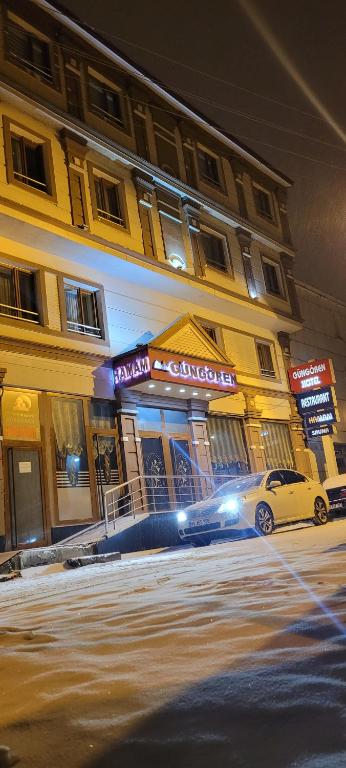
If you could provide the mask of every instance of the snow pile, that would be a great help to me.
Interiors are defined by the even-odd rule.
[[[20,765],[36,768],[291,768],[343,768],[346,764],[346,591],[345,587],[346,521],[339,521],[322,528],[307,528],[260,539],[220,544],[204,550],[184,549],[71,572],[55,572],[0,585],[0,743],[9,745],[22,759]]]

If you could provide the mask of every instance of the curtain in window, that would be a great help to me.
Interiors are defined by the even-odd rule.
[[[236,475],[241,474],[246,474],[249,470],[248,459],[244,439],[242,421],[238,419],[223,417],[217,417],[209,416],[207,424],[210,446],[212,464],[214,474]]]
[[[66,311],[67,321],[76,324],[77,329],[77,325],[81,323],[80,309],[78,293],[78,288],[65,288],[65,295]]]
[[[7,314],[11,315],[15,314],[15,310],[9,308],[14,307],[15,303],[15,296],[14,289],[13,274],[11,270],[6,268],[0,268],[0,314]]]
[[[261,439],[264,446],[264,450],[267,469],[274,469],[278,467],[294,468],[294,463],[293,454],[288,425],[272,422],[262,422]]]

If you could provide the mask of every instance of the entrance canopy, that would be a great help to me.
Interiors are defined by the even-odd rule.
[[[186,315],[147,343],[113,359],[113,365],[115,390],[126,388],[136,389],[147,393],[184,399],[197,398],[210,400],[226,396],[237,392],[237,383],[235,370],[232,363],[218,346],[192,316]]]

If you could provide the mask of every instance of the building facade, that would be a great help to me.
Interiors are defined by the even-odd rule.
[[[313,451],[316,458],[316,469],[321,480],[339,473],[346,473],[346,304],[306,284],[296,281],[296,288],[302,316],[302,329],[292,336],[291,345],[292,360],[294,365],[313,359],[332,358],[336,381],[335,390],[339,420],[334,427],[334,435],[308,441],[308,448]]]
[[[23,547],[58,539],[101,516],[103,490],[140,474],[195,472],[234,474],[285,465],[310,473],[310,455],[304,443],[300,421],[288,390],[286,370],[290,363],[289,337],[302,327],[292,273],[294,256],[285,205],[290,181],[148,77],[93,32],[46,1],[11,0],[2,4],[0,39],[1,138],[0,147],[0,390],[1,394],[0,541],[2,548]],[[155,356],[155,377],[140,377],[144,349]],[[168,379],[167,368],[186,377]]]

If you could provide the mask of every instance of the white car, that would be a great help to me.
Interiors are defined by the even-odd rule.
[[[179,536],[185,542],[189,541],[196,546],[209,545],[212,539],[224,537],[226,532],[244,529],[255,529],[259,535],[270,535],[276,526],[311,518],[316,525],[322,525],[328,522],[329,503],[327,494],[321,484],[293,470],[283,469],[273,470],[237,478],[221,485],[208,499],[190,505],[177,513],[177,519]]]
[[[331,512],[346,512],[346,474],[344,473],[337,476],[326,479],[323,483],[323,486],[328,496]]]

